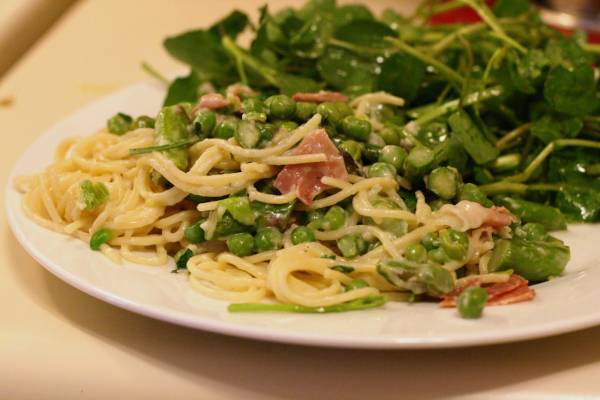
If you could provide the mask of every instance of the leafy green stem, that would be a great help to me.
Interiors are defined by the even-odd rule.
[[[446,102],[440,105],[427,105],[408,111],[408,115],[417,119],[413,122],[421,126],[448,113],[458,110],[460,103],[460,99],[455,99]],[[463,107],[472,105],[476,103],[500,96],[503,93],[502,86],[494,86],[487,89],[469,94],[464,97],[462,104]]]
[[[526,123],[520,126],[509,132],[501,138],[496,142],[496,147],[499,149],[503,149],[508,148],[511,142],[519,137],[529,130],[533,124],[531,123]]]
[[[142,69],[151,76],[162,83],[167,86],[170,84],[170,81],[153,67],[148,63],[144,61],[141,65]]]
[[[514,182],[501,181],[479,186],[480,190],[487,195],[492,195],[509,193],[521,195],[531,191],[559,191],[564,188],[564,184],[529,184]]]
[[[485,24],[480,22],[465,26],[451,33],[436,43],[431,46],[431,50],[432,54],[437,54],[444,50],[449,46],[454,43],[457,38],[461,36],[467,36],[484,30],[488,26]]]
[[[472,8],[492,30],[496,33],[497,37],[513,47],[519,51],[523,53],[527,53],[527,49],[510,37],[506,33],[503,29],[500,24],[487,5],[483,2],[476,0],[458,0]]]
[[[554,150],[565,147],[582,147],[600,149],[600,142],[581,139],[558,139],[548,144],[521,173],[505,178],[504,181],[511,182],[526,182],[537,169]]]
[[[202,139],[195,137],[197,138],[193,138],[168,144],[153,146],[134,148],[129,148],[129,153],[133,155],[140,154],[145,154],[154,152],[158,152],[187,147],[192,145],[200,141]]]
[[[280,312],[303,313],[328,313],[343,312],[361,310],[382,306],[386,301],[385,296],[368,296],[344,303],[318,307],[311,307],[294,304],[275,304],[253,303],[238,303],[230,304],[228,308],[228,312]]]

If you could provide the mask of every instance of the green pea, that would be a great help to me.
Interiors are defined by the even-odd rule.
[[[460,177],[457,170],[451,167],[439,167],[432,170],[426,181],[427,188],[444,200],[450,200],[456,196],[459,188],[460,181]]]
[[[261,112],[247,112],[242,115],[242,120],[245,121],[250,121],[259,122],[263,123],[267,121],[267,116],[265,113]]]
[[[360,160],[361,156],[362,148],[361,144],[355,141],[351,140],[344,140],[338,147],[347,153],[355,160]]]
[[[340,228],[344,226],[346,219],[346,212],[342,207],[338,206],[332,206],[327,212],[324,217],[324,220],[322,226],[324,229],[331,230],[335,230]]]
[[[380,131],[378,133],[379,135],[387,145],[399,145],[401,141],[401,135],[398,129],[394,127],[388,126],[389,127],[385,127]]]
[[[259,142],[258,142],[257,146],[259,147],[263,147],[267,145],[272,139],[274,135],[274,128],[272,124],[266,123],[256,123],[255,125],[259,132],[260,136]]]
[[[294,114],[296,110],[296,102],[290,97],[286,95],[275,95],[270,97],[265,101],[265,105],[268,113],[272,118],[281,119],[286,119],[291,118]]]
[[[427,254],[429,259],[439,264],[444,264],[450,261],[450,259],[446,253],[443,248],[439,247],[440,248],[435,248],[431,250],[429,250]]]
[[[371,163],[378,161],[382,148],[382,147],[373,144],[365,143],[363,147],[363,154],[366,160]]]
[[[489,207],[493,206],[493,202],[481,191],[477,185],[471,183],[467,183],[462,186],[458,198],[459,201],[466,200],[475,202],[479,203],[485,207]]]
[[[371,124],[368,120],[358,118],[352,115],[350,115],[345,117],[342,121],[342,127],[345,134],[355,139],[363,142],[367,142],[372,129]]]
[[[395,178],[397,174],[396,168],[392,165],[384,162],[376,162],[369,167],[368,172],[368,178],[380,177]]]
[[[471,287],[464,290],[459,296],[457,300],[457,309],[462,317],[468,319],[476,319],[481,317],[484,308],[488,297],[488,294],[486,290],[480,287]]]
[[[144,115],[143,115],[136,118],[133,124],[132,129],[147,128],[154,128],[155,123],[154,119],[148,116]]]
[[[298,120],[303,122],[309,120],[313,115],[317,113],[317,106],[315,103],[307,102],[297,102],[296,105],[295,118]]]
[[[312,229],[308,227],[303,226],[299,226],[292,231],[291,238],[292,244],[296,245],[307,242],[313,242],[316,240],[315,235]]]
[[[238,129],[239,120],[234,117],[227,117],[217,125],[213,133],[215,138],[224,139],[229,139],[235,135]]]
[[[439,236],[440,238],[440,245],[449,257],[455,260],[462,260],[466,257],[469,244],[469,239],[468,235],[464,232],[457,231],[453,229],[445,229],[440,232]]]
[[[367,242],[360,235],[356,234],[349,234],[343,236],[337,240],[337,246],[340,251],[344,257],[348,258],[352,258],[362,254],[367,250],[368,246]]]
[[[421,240],[421,244],[429,251],[439,247],[440,243],[439,240],[439,236],[437,232],[431,232],[424,235]]]
[[[367,287],[369,286],[367,282],[365,280],[361,279],[354,279],[345,285],[345,291],[349,291],[362,288]]]
[[[186,228],[184,231],[184,235],[187,240],[191,243],[195,244],[200,243],[205,241],[205,233],[200,225],[205,221],[200,220]]]
[[[404,164],[404,168],[405,172],[411,176],[419,176],[424,174],[430,170],[434,166],[435,162],[435,155],[434,151],[427,147],[421,145],[417,145],[409,152],[405,160]]]
[[[298,124],[296,122],[292,121],[282,121],[279,125],[280,128],[285,130],[288,131],[292,131],[298,128]]]
[[[393,166],[398,170],[401,170],[405,159],[407,155],[407,153],[402,147],[394,145],[387,145],[382,148],[378,161],[387,163]]]
[[[238,123],[238,128],[235,133],[235,137],[237,141],[242,147],[247,148],[252,148],[256,147],[260,139],[260,133],[256,126],[254,122],[245,120]]]
[[[282,245],[283,241],[283,236],[281,232],[275,228],[271,227],[266,227],[258,230],[255,236],[254,240],[257,251],[261,252],[279,249]]]
[[[306,220],[306,225],[312,229],[318,230],[322,227],[324,220],[324,212],[321,208],[317,210],[313,210],[308,212]]]
[[[226,242],[228,247],[229,251],[235,255],[241,257],[247,256],[252,254],[254,250],[254,239],[251,234],[247,233],[238,233],[229,237]]]
[[[132,117],[126,114],[120,112],[107,120],[107,128],[109,132],[118,135],[122,135],[128,132],[132,129],[133,120]]]
[[[93,234],[90,239],[90,248],[93,250],[100,250],[101,245],[107,242],[112,239],[112,230],[105,228],[100,229]]]
[[[192,133],[200,137],[205,138],[209,136],[213,131],[216,125],[216,114],[209,110],[203,110],[198,112],[192,123]]]
[[[243,100],[242,105],[242,109],[244,113],[254,112],[258,113],[262,113],[265,111],[264,106],[264,105],[261,99],[257,97],[250,97]]]
[[[410,245],[406,248],[404,252],[404,256],[407,260],[416,262],[421,263],[425,263],[427,260],[427,252],[426,248],[422,245],[418,243]]]
[[[317,106],[316,110],[323,118],[325,120],[331,123],[336,126],[340,126],[342,122],[345,117],[352,114],[353,110],[346,103],[338,102],[324,102]]]

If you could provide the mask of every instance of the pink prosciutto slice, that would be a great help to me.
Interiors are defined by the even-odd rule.
[[[229,103],[226,98],[222,95],[218,93],[209,93],[201,96],[198,104],[196,108],[199,109],[208,109],[212,110],[227,107]]]
[[[445,296],[441,302],[439,303],[441,307],[452,307],[456,306],[456,300],[462,291],[469,287],[482,287],[487,291],[488,295],[487,305],[503,305],[510,304],[532,300],[535,296],[535,291],[528,286],[528,281],[518,275],[513,274],[507,282],[498,283],[482,286],[479,280],[475,279],[466,286],[459,289]]]
[[[511,224],[516,221],[516,217],[507,209],[504,207],[499,207],[495,206],[488,209],[484,220],[482,226],[488,226],[493,228],[498,229],[505,227]]]
[[[348,174],[341,154],[329,138],[324,129],[318,129],[304,138],[300,145],[295,148],[291,154],[296,155],[316,154],[323,153],[327,156],[327,161],[311,163],[290,165],[285,166],[278,174],[274,185],[280,192],[286,194],[291,192],[295,192],[297,196],[304,204],[308,205],[312,204],[314,197],[330,187],[321,182],[321,178],[326,177],[330,177],[344,180],[348,180]]]
[[[322,91],[318,92],[310,93],[301,92],[295,93],[292,98],[296,101],[307,102],[314,102],[318,103],[325,102],[345,102],[349,99],[344,95],[338,92]]]

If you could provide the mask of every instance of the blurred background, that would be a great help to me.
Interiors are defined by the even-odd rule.
[[[82,2],[103,0],[0,0],[0,79],[16,61],[44,35],[75,3]],[[578,27],[591,31],[600,31],[600,0],[536,0],[539,5],[544,8],[543,17],[549,23],[563,29],[570,29]],[[468,12],[460,11],[441,16],[438,22],[469,22],[474,16]],[[397,0],[400,8],[405,9],[412,9],[420,0]],[[144,0],[128,0],[142,5]],[[172,6],[173,1],[165,0],[165,4]],[[592,39],[600,39],[600,35],[592,35]],[[271,1],[265,0],[265,3],[277,3],[277,0]],[[493,0],[487,2],[493,4]]]

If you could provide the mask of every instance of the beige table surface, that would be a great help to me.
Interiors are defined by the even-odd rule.
[[[528,399],[541,398],[592,398],[600,394],[600,328],[530,342],[475,348],[429,351],[358,351],[325,349],[282,345],[232,338],[174,326],[130,313],[99,301],[67,285],[47,272],[27,255],[10,233],[1,203],[0,223],[0,399],[281,399],[403,399],[460,397]],[[14,106],[0,109],[1,152],[0,163],[0,187],[5,187],[8,170],[22,151],[48,126],[85,104],[120,87],[146,78],[138,66],[140,60],[149,60],[160,69],[168,71],[177,68],[160,47],[163,36],[186,28],[205,25],[234,6],[252,10],[260,1],[152,0],[89,0],[78,3],[0,83],[0,98],[14,97]]]

